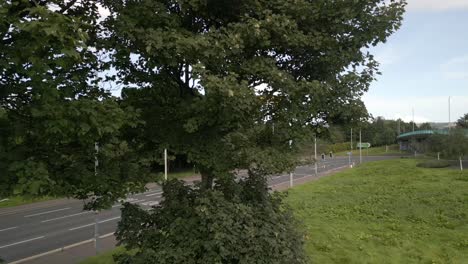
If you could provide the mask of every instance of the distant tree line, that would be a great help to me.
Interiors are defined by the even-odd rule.
[[[443,158],[457,159],[468,155],[468,112],[458,119],[455,126],[450,129],[447,134],[434,134],[427,140],[425,148],[426,152],[435,156],[438,152]]]
[[[362,142],[366,142],[371,143],[372,146],[381,146],[395,144],[397,143],[397,136],[402,133],[411,132],[413,128],[413,122],[406,122],[401,119],[393,120],[389,120],[379,116],[375,118],[373,117],[359,123],[353,125],[345,124],[331,124],[328,131],[323,137],[331,144],[336,144],[351,141],[351,129],[353,130],[352,134],[353,148],[355,148],[356,144],[359,140],[359,131],[361,131]],[[415,130],[421,130],[432,129],[430,123],[414,124],[414,125]]]

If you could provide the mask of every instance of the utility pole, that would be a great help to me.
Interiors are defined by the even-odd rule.
[[[289,174],[290,178],[290,182],[289,183],[290,187],[293,187],[293,174],[292,170]],[[289,146],[291,149],[293,141],[293,140],[289,140]]]
[[[168,173],[167,158],[167,149],[164,149],[164,178],[166,182],[168,178]]]
[[[351,152],[353,149],[353,130],[351,127],[350,140],[351,138],[350,142]]]
[[[99,222],[99,218],[98,217],[99,211],[95,210],[94,213],[95,213],[94,234],[94,242],[95,252],[97,256],[99,252],[99,246],[98,242],[99,238],[99,230],[98,226]],[[99,161],[98,160],[99,146],[97,142],[95,142],[95,155],[94,174],[97,179]]]
[[[412,113],[413,125],[412,123],[413,127],[412,125],[413,133],[415,131],[415,127],[414,112],[414,108],[412,108]]]
[[[314,151],[315,167],[315,176],[319,175],[318,174],[317,153],[317,138],[315,135],[314,146]]]
[[[460,170],[463,171],[463,167],[462,158],[460,155],[459,159],[460,163]]]
[[[359,131],[359,149],[360,161],[360,165],[362,162],[362,143],[361,132],[361,128]]]

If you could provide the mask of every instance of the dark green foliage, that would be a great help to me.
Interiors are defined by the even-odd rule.
[[[441,160],[429,160],[427,161],[421,162],[417,164],[417,167],[428,168],[445,168],[450,166],[451,165],[449,161]]]
[[[431,130],[432,128],[431,124],[426,122],[427,123],[423,123],[419,125],[418,126],[418,130]]]
[[[115,200],[126,195],[130,191],[140,190],[148,180],[141,171],[145,168],[145,161],[138,155],[139,145],[129,140],[121,140],[128,129],[140,123],[136,111],[129,107],[121,108],[118,101],[111,97],[97,85],[99,80],[96,76],[100,68],[99,55],[93,48],[96,44],[98,15],[96,1],[85,0],[83,1],[69,1],[68,5],[61,1],[3,1],[0,5],[0,172],[0,197],[16,195],[31,196],[53,195],[74,197],[82,199],[93,198],[88,207],[100,208],[108,206]],[[94,175],[94,145],[96,141],[100,146],[98,175]]]
[[[431,135],[427,141],[428,151],[434,154],[439,152],[443,158],[447,159],[457,159],[464,156],[468,154],[468,134],[466,130],[462,129],[451,129],[448,135],[442,134],[437,134]]]
[[[458,119],[456,123],[457,127],[461,128],[468,129],[468,113],[465,114],[461,117]]]
[[[306,258],[303,252],[303,238],[297,230],[297,224],[290,210],[282,201],[284,195],[279,193],[270,194],[266,190],[266,179],[260,175],[253,175],[237,184],[233,181],[218,184],[211,190],[207,190],[186,186],[181,182],[174,180],[167,182],[164,186],[164,201],[158,206],[148,212],[141,209],[134,205],[126,204],[122,211],[122,220],[118,225],[117,238],[127,249],[132,250],[132,254],[122,254],[116,258],[119,263],[160,263],[175,264],[206,263],[247,264],[262,263],[266,264],[275,263],[279,264],[288,263],[306,263]]]

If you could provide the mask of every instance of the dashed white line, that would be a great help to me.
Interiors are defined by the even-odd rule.
[[[142,205],[149,206],[154,206],[159,204],[159,201],[150,201],[142,203]]]
[[[30,217],[42,215],[55,212],[62,211],[70,209],[70,207],[66,207],[68,208],[63,208],[55,210],[48,211],[34,214],[23,216],[27,218]]]
[[[91,224],[84,225],[69,229],[69,231],[72,231],[84,228],[95,225],[95,223],[91,223]],[[97,223],[103,223],[115,220],[120,219],[120,216],[116,217],[100,221]]]
[[[117,217],[116,217],[104,220],[99,222],[99,223],[103,223],[115,220],[122,218],[119,216]]]
[[[136,200],[129,203],[132,203],[133,204],[146,201],[145,199],[140,199],[142,200]]]
[[[144,196],[149,197],[159,195],[163,194],[161,193],[163,192],[156,192],[158,193],[154,193],[146,195]]]
[[[162,193],[162,190],[158,189],[159,190],[150,190],[144,193],[144,194],[148,194],[156,192],[158,192]]]
[[[80,215],[84,214],[93,213],[90,211],[85,211],[87,212],[82,212],[74,214],[64,216],[50,219],[41,221],[43,223],[44,223],[48,222],[62,219],[71,217]]]
[[[11,228],[0,229],[0,232],[14,229],[19,228],[17,227],[9,227]]]
[[[93,223],[89,224],[86,225],[80,226],[73,228],[69,229],[69,231],[72,231],[80,229],[87,227],[92,226],[95,224]]]
[[[10,244],[2,246],[0,246],[0,250],[1,249],[9,247],[20,244],[29,242],[35,240],[41,239],[45,237],[46,236],[40,236],[42,237],[38,237],[22,241],[17,242]]]

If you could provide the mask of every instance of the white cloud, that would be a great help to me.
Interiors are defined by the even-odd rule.
[[[407,11],[437,11],[458,10],[463,9],[468,11],[468,0],[408,0]]]
[[[374,117],[378,116],[382,116],[388,119],[394,119],[401,118],[406,121],[412,121],[412,110],[414,107],[415,123],[430,122],[448,122],[448,96],[420,97],[404,97],[404,95],[400,98],[377,97],[377,96],[366,95],[362,98],[368,110]],[[468,113],[468,96],[451,96],[451,121],[453,122],[465,113]]]
[[[443,76],[448,79],[468,79],[468,55],[464,55],[466,56],[462,56],[454,58],[453,58],[442,64],[440,67]]]

